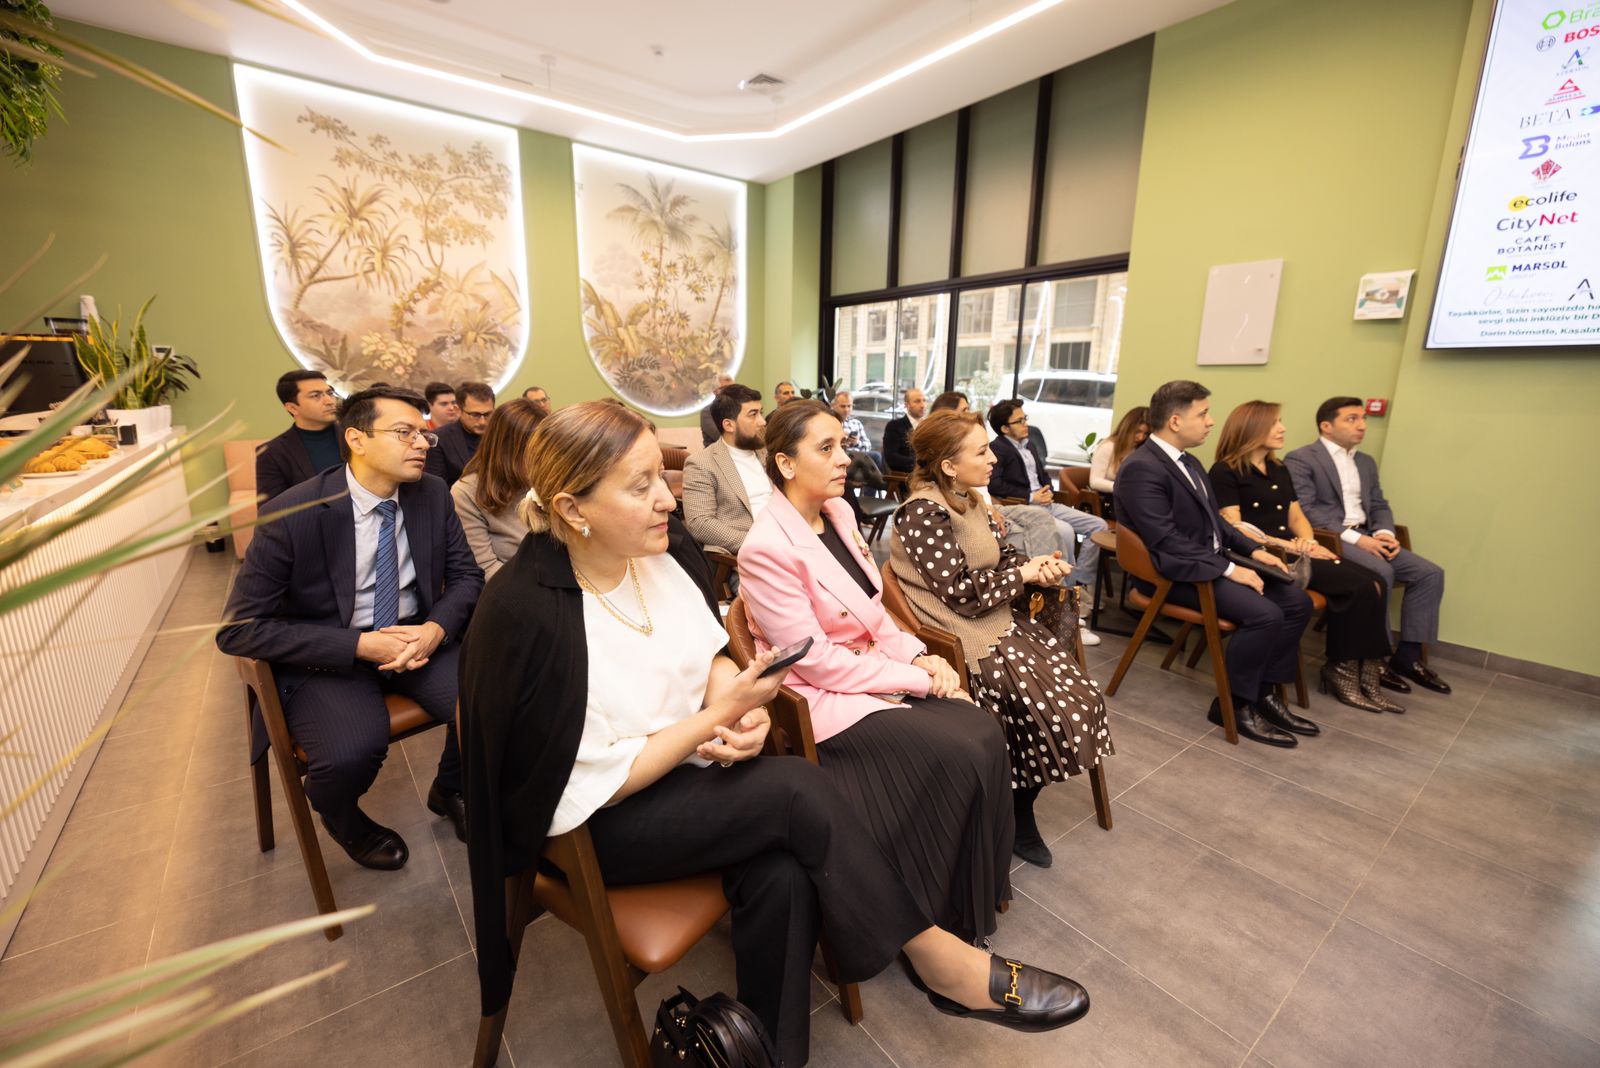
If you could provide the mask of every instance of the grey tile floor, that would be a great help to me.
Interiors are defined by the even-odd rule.
[[[1211,692],[1206,671],[1159,671],[1160,649],[1145,649],[1110,705],[1118,755],[1109,762],[1116,829],[1096,827],[1088,788],[1077,781],[1045,791],[1039,812],[1057,859],[1052,869],[1015,871],[1016,901],[995,938],[997,950],[1073,974],[1091,990],[1094,1010],[1077,1026],[1048,1035],[1024,1035],[936,1015],[895,968],[864,985],[865,1022],[848,1026],[829,987],[815,984],[813,1066],[1217,1065],[1258,1067],[1600,1065],[1600,698],[1441,661],[1455,695],[1412,694],[1405,716],[1362,714],[1314,694],[1311,713],[1325,732],[1292,752],[1225,743],[1202,717]],[[0,964],[0,1005],[9,1005],[215,939],[311,913],[311,899],[280,796],[277,849],[258,853],[251,814],[240,687],[226,658],[184,636],[153,645],[140,684],[163,680],[110,733],[50,861],[54,884],[27,910]],[[379,906],[334,944],[315,937],[283,945],[215,977],[220,991],[243,994],[342,960],[339,975],[154,1058],[170,1064],[462,1065],[468,1062],[478,1019],[465,850],[423,806],[442,734],[432,731],[393,750],[366,807],[411,843],[411,862],[401,873],[368,872],[325,850],[339,902]],[[526,1066],[613,1065],[617,1059],[580,938],[548,916],[529,928],[501,1063]],[[701,993],[734,986],[725,926],[638,994],[646,1013],[678,983]],[[231,576],[230,557],[199,553],[165,624],[170,628],[216,619]],[[1113,636],[1089,653],[1092,673],[1105,684],[1124,646]]]

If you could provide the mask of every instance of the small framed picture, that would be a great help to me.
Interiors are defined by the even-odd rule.
[[[1363,275],[1359,283],[1353,318],[1357,320],[1386,319],[1400,319],[1404,317],[1411,283],[1415,269],[1403,271],[1375,273]]]

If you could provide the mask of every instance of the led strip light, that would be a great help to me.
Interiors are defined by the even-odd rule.
[[[783,125],[763,131],[685,134],[502,84],[379,54],[310,8],[303,0],[278,0],[332,38],[370,62],[451,83],[483,90],[680,143],[703,143],[777,139],[1061,4],[1066,0],[1039,0],[918,58]]]

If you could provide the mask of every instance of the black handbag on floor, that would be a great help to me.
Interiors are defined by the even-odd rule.
[[[657,1068],[777,1068],[778,1063],[773,1044],[760,1021],[748,1007],[720,992],[700,1001],[680,986],[677,995],[663,1000],[657,1011],[655,1028],[650,1043],[653,1065]]]

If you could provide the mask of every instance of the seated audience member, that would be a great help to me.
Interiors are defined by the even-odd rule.
[[[701,410],[700,419],[703,447],[708,446],[722,437],[720,427],[713,414],[713,404],[708,404]],[[717,376],[717,389],[720,390],[734,383],[733,375],[722,373]]]
[[[1284,460],[1292,476],[1302,509],[1313,526],[1340,532],[1342,558],[1378,575],[1389,593],[1397,581],[1407,585],[1401,608],[1401,631],[1389,668],[1434,692],[1450,694],[1452,688],[1421,660],[1423,644],[1436,641],[1446,574],[1437,564],[1400,546],[1394,532],[1394,514],[1382,491],[1376,461],[1358,450],[1366,431],[1365,406],[1359,397],[1335,397],[1323,402],[1316,414],[1320,440],[1289,452]],[[1404,693],[1410,689],[1401,679],[1388,675],[1383,683]]]
[[[1003,543],[974,490],[987,486],[994,458],[980,417],[941,412],[924,420],[913,434],[917,466],[910,480],[910,495],[895,515],[890,547],[891,567],[920,621],[953,632],[961,641],[973,698],[1003,725],[1010,757],[1012,794],[1016,825],[1015,854],[1031,864],[1049,868],[1053,857],[1039,831],[1033,810],[1042,786],[1092,768],[1112,750],[1103,702],[1096,687],[1079,669],[1071,651],[1044,624],[1028,618],[1028,585],[1057,586],[1068,571],[1057,552],[1030,559]]]
[[[457,421],[460,415],[460,408],[454,387],[447,383],[435,381],[428,383],[424,391],[424,397],[427,402],[429,415],[426,428],[436,432],[441,428]]]
[[[400,834],[369,819],[358,804],[385,760],[390,736],[384,694],[403,693],[450,727],[426,805],[453,822],[458,838],[465,839],[459,751],[454,731],[458,644],[483,583],[443,483],[423,475],[432,433],[422,430],[427,402],[410,390],[365,389],[342,402],[339,425],[346,464],[305,482],[269,502],[265,513],[311,505],[256,528],[225,610],[232,623],[219,631],[216,644],[225,653],[270,662],[290,733],[307,754],[306,794],[332,838],[360,865],[392,871],[405,865],[409,852]],[[265,742],[259,731],[255,759],[264,752]]]
[[[865,981],[904,954],[939,1009],[1032,1031],[1061,1026],[1087,1012],[1087,994],[1072,980],[989,956],[940,928],[888,861],[832,772],[802,759],[759,755],[770,723],[764,706],[784,676],[759,677],[774,655],[763,653],[742,673],[722,651],[726,642],[702,552],[671,515],[675,502],[662,480],[660,447],[648,421],[620,405],[594,402],[572,406],[542,422],[533,436],[524,517],[532,533],[482,596],[462,652],[461,718],[470,806],[469,846],[482,1011],[491,1015],[506,1005],[514,967],[505,933],[504,877],[535,864],[547,838],[586,825],[608,884],[645,883],[719,870],[731,910],[738,997],[762,1019],[784,1064],[803,1065],[808,1055],[813,960],[819,928],[828,931],[840,981]],[[1001,1004],[1014,988],[1022,1004]]]
[[[738,556],[742,595],[759,648],[784,647],[810,637],[814,643],[789,674],[788,684],[806,699],[822,766],[909,887],[923,914],[969,943],[993,933],[996,907],[1010,896],[1009,870],[1015,820],[1007,796],[1011,773],[1003,730],[962,693],[955,669],[897,626],[881,605],[880,574],[842,496],[849,461],[837,415],[817,401],[794,401],[777,412],[767,425],[768,469],[777,490],[753,526]]]
[[[781,381],[774,387],[774,395],[775,409],[797,398],[797,393],[793,384],[787,381]]]
[[[484,433],[481,446],[467,463],[461,478],[450,488],[454,506],[473,556],[487,579],[492,577],[517,550],[527,531],[516,510],[528,488],[526,447],[543,414],[534,403],[520,398],[495,408]]]
[[[294,420],[289,428],[258,448],[256,458],[256,491],[268,502],[289,488],[341,463],[337,428],[338,395],[320,371],[300,370],[284,373],[276,383],[277,397]]]
[[[719,390],[710,408],[723,432],[717,441],[689,457],[684,466],[682,495],[685,527],[702,546],[715,546],[736,554],[756,517],[763,511],[774,489],[766,473],[763,439],[765,424],[760,393],[749,387],[733,383]]]
[[[1124,415],[1112,435],[1096,443],[1091,459],[1088,486],[1103,494],[1114,494],[1114,480],[1122,463],[1132,451],[1149,436],[1148,407],[1138,405]]]
[[[1285,433],[1278,404],[1252,400],[1235,408],[1224,423],[1210,477],[1222,517],[1258,544],[1276,545],[1294,554],[1309,557],[1312,578],[1308,587],[1324,595],[1328,600],[1326,662],[1321,671],[1323,690],[1347,705],[1372,712],[1405,712],[1404,708],[1381,695],[1380,670],[1391,652],[1381,583],[1369,571],[1340,565],[1338,556],[1317,544],[1311,525],[1300,508],[1289,471],[1274,455],[1284,445]]]
[[[495,395],[491,386],[481,382],[466,382],[457,391],[462,400],[459,420],[438,431],[438,444],[427,453],[428,473],[443,479],[448,486],[454,484],[461,476],[468,462],[476,452],[489,419],[495,407]]]
[[[872,444],[861,421],[852,416],[853,400],[849,392],[841,391],[834,394],[830,407],[843,427],[844,447],[851,460],[848,477],[850,482],[867,485],[880,489],[886,487],[886,483],[882,476],[882,455],[871,448]]]
[[[551,414],[551,403],[547,393],[542,387],[534,386],[523,390],[522,399],[527,400],[538,408],[542,416],[547,416]]]
[[[1130,527],[1145,543],[1156,571],[1174,583],[1167,597],[1171,603],[1198,610],[1197,583],[1210,582],[1219,616],[1238,625],[1226,645],[1225,660],[1238,733],[1269,746],[1294,747],[1299,735],[1319,734],[1316,724],[1289,711],[1274,687],[1295,679],[1299,640],[1310,618],[1310,599],[1292,584],[1265,581],[1254,569],[1228,560],[1225,550],[1247,555],[1265,567],[1283,568],[1276,557],[1220,518],[1216,493],[1199,462],[1184,450],[1202,445],[1213,425],[1205,386],[1180,379],[1157,388],[1150,402],[1151,437],[1131,453],[1121,467],[1117,481],[1119,523]],[[1214,723],[1222,723],[1219,703],[1214,698],[1207,717]]]
[[[926,401],[922,389],[910,388],[904,392],[904,414],[888,422],[884,428],[883,447],[884,459],[889,471],[909,474],[915,466],[915,456],[910,446],[911,433],[926,414]]]
[[[1045,455],[1029,437],[1028,418],[1016,400],[1003,400],[990,407],[987,419],[997,435],[991,445],[996,461],[988,488],[992,496],[1020,498],[1048,512],[1057,525],[1065,557],[1072,570],[1071,581],[1079,585],[1092,585],[1098,565],[1099,546],[1088,540],[1092,534],[1107,529],[1107,523],[1098,516],[1056,502],[1046,470]],[[1085,539],[1080,547],[1077,541],[1079,536]]]
[[[1041,556],[1064,550],[1054,519],[1045,510],[1028,505],[995,505],[985,488],[974,492],[988,510],[992,521],[1006,542],[1020,548],[1027,557]],[[960,391],[947,391],[936,398],[929,407],[930,414],[948,410],[963,415],[970,410],[968,397]],[[1098,645],[1100,638],[1084,628],[1082,632],[1085,644]],[[1075,535],[1072,540],[1075,549]]]

